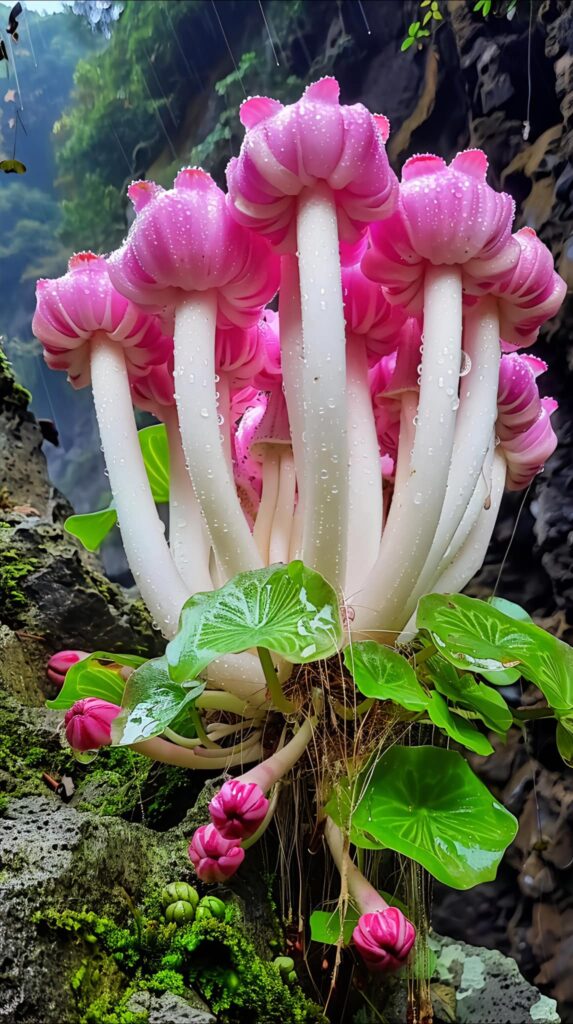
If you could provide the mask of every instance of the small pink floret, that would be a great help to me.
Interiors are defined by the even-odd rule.
[[[89,656],[88,652],[73,650],[64,650],[56,653],[48,660],[46,668],[46,673],[51,682],[61,687],[63,685],[67,671],[75,664]]]
[[[190,859],[199,878],[206,883],[224,882],[236,872],[244,860],[245,852],[236,839],[225,839],[213,824],[208,824],[197,829],[194,835],[188,850]]]
[[[212,821],[221,835],[230,840],[238,840],[247,838],[254,834],[263,821],[268,811],[269,803],[260,787],[255,783],[244,783],[239,780],[228,780],[223,786],[219,792],[210,802],[209,809]]]
[[[415,941],[416,935],[415,928],[398,908],[390,907],[373,913],[368,913],[361,916],[353,933],[353,941],[361,957],[369,969],[374,972],[391,971],[403,966]]]
[[[121,711],[121,707],[98,698],[90,697],[78,701],[66,712],[65,719],[66,735],[68,742],[73,749],[81,752],[96,749],[111,744],[111,725],[113,721]]]

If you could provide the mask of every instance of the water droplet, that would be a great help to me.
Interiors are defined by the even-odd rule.
[[[472,364],[471,358],[466,352],[462,351],[461,356],[460,377],[464,377],[470,372]]]

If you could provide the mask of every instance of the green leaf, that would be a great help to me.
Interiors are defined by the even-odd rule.
[[[0,161],[0,170],[7,174],[10,173],[22,174],[26,173],[27,168],[22,162],[16,159],[5,159]]]
[[[77,538],[88,551],[96,551],[117,521],[117,512],[111,505],[104,509],[90,513],[73,515],[67,518],[64,525],[66,531]]]
[[[432,0],[421,0],[420,5],[421,9],[422,8],[432,5],[433,6]]]
[[[353,814],[353,824],[368,831],[388,847],[418,862],[440,881],[456,889],[466,889],[494,878],[502,854],[517,832],[517,820],[498,803],[457,752],[433,747],[405,747],[396,745],[383,754],[376,766],[366,792]]]
[[[563,760],[569,767],[573,767],[573,718],[563,718],[557,722],[556,739],[557,747],[560,755]]]
[[[173,682],[170,677],[166,659],[164,657],[147,661],[131,675],[126,685],[123,700],[124,709],[112,722],[112,741],[118,745],[130,745],[158,735],[186,708],[192,706],[205,687],[205,682],[189,684],[185,686]]]
[[[521,674],[541,690],[552,708],[561,716],[573,708],[573,651],[568,645],[531,623],[513,619],[485,602],[462,595],[429,595],[419,600],[417,622],[418,627],[427,630],[441,655],[459,668],[480,673],[519,667]]]
[[[169,457],[166,430],[164,424],[157,424],[138,431],[138,436],[150,485],[155,502],[160,503],[166,503],[169,499]]]
[[[433,12],[433,19],[436,21],[442,21],[443,17],[441,13],[437,10]]]
[[[315,910],[311,913],[310,920],[311,940],[325,944],[337,945],[341,931],[341,919],[338,907],[331,912]],[[342,925],[343,945],[349,945],[360,915],[358,911],[349,905]]]
[[[62,689],[56,698],[46,701],[46,706],[55,710],[69,709],[79,699],[90,697],[96,697],[118,705],[122,703],[122,697],[126,683],[120,674],[117,666],[127,666],[135,669],[144,664],[145,659],[132,655],[122,655],[105,652],[95,652],[87,658],[75,664],[67,671]]]
[[[435,691],[431,695],[431,701],[427,710],[431,721],[457,742],[476,753],[483,755],[492,754],[493,748],[486,736],[479,732],[474,723],[452,714],[444,698]]]
[[[345,665],[349,669],[360,692],[366,696],[382,700],[391,700],[410,711],[421,711],[429,704],[429,697],[420,684],[412,667],[407,660],[395,651],[372,641],[364,641],[347,646],[343,653]]]
[[[413,38],[417,36],[420,26],[420,20],[415,22],[411,23],[408,29],[408,35]]]
[[[513,716],[504,699],[498,692],[485,684],[477,682],[470,674],[464,674],[461,678],[455,668],[442,658],[437,657],[428,659],[428,667],[437,690],[455,704],[460,705],[478,713],[487,726],[498,733],[505,734],[512,724]]]
[[[496,686],[505,687],[512,685],[520,679],[522,674],[518,669],[506,669],[498,672],[493,671],[481,670],[480,675],[489,682]]]
[[[363,849],[379,850],[385,848],[383,843],[378,842],[364,830],[357,828],[353,821],[353,813],[362,795],[362,789],[367,772],[366,770],[356,779],[352,781],[347,777],[341,777],[334,788],[325,807],[325,812],[344,833],[348,834],[351,843],[358,848]]]
[[[430,36],[430,30],[420,29],[417,34],[417,38],[428,37]]]
[[[519,605],[506,599],[493,596],[488,599],[487,603],[511,618],[519,621],[523,621],[533,623],[533,620],[527,611]]]
[[[416,39],[412,37],[408,37],[403,40],[401,47],[401,52],[405,52],[407,50],[412,46]]]
[[[340,615],[335,591],[319,574],[305,567],[301,561],[293,561],[288,565],[274,566],[239,574],[218,590],[196,594],[186,602],[181,613],[179,633],[167,646],[166,652],[172,678],[180,682],[194,678],[215,658],[225,653],[237,653],[259,646],[280,653],[289,663],[302,664],[331,656],[339,647],[342,637]]]
[[[431,20],[433,16],[433,12],[429,11],[425,14],[425,15],[423,19],[422,24],[425,25]]]

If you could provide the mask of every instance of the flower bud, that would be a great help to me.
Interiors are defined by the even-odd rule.
[[[65,718],[66,736],[69,744],[76,751],[83,751],[92,750],[111,744],[111,724],[122,709],[119,706],[92,696],[78,701],[66,712]]]
[[[200,900],[199,907],[203,912],[203,916],[207,916],[214,917],[220,920],[224,920],[226,907],[223,901],[214,896],[209,895],[204,897]]]
[[[55,653],[49,660],[46,667],[46,673],[50,681],[61,688],[64,682],[67,671],[76,663],[90,656],[87,652],[76,650],[65,650]]]
[[[187,883],[179,881],[171,883],[162,890],[161,897],[162,903],[165,908],[178,901],[184,901],[189,903],[195,908],[199,901],[199,896],[195,888]]]
[[[244,859],[245,853],[237,841],[233,839],[225,839],[213,824],[198,827],[189,846],[189,855],[198,876],[203,882],[209,883],[225,881],[237,871]]]
[[[361,957],[369,969],[374,972],[395,970],[403,966],[416,938],[415,928],[398,908],[389,907],[374,913],[368,913],[361,916],[353,933],[353,940]]]
[[[209,805],[209,809],[212,821],[221,835],[227,839],[237,840],[246,839],[255,833],[267,814],[269,803],[259,785],[255,783],[244,783],[239,779],[226,781],[218,794],[212,799]]]
[[[168,922],[173,922],[177,924],[191,923],[194,919],[195,915],[195,908],[190,902],[179,900],[167,906],[165,913],[165,917]]]

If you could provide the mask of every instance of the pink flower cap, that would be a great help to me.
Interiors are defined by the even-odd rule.
[[[496,427],[497,435],[503,440],[527,429],[536,421],[541,408],[541,401],[536,377],[547,370],[547,363],[536,357],[511,353],[502,356],[500,363],[498,394],[498,417]]]
[[[398,187],[396,178],[388,163],[385,148],[390,126],[386,118],[372,114],[361,104],[347,106],[339,104],[339,85],[334,78],[326,77],[308,86],[300,100],[286,107],[274,99],[254,96],[243,103],[240,114],[241,121],[247,130],[239,157],[231,160],[227,169],[227,181],[234,216],[243,224],[265,235],[282,252],[293,252],[296,248],[296,199],[303,189],[312,187],[319,182],[326,182],[334,192],[337,209],[339,237],[346,242],[357,243],[366,224],[390,215],[396,203]]]
[[[399,307],[391,305],[385,296],[381,286],[367,278],[359,265],[342,268],[342,283],[345,319],[347,331],[352,334],[358,334],[365,337],[370,361],[374,362],[382,355],[389,353],[397,347],[399,342],[400,330],[406,319],[406,313]]]
[[[92,697],[77,701],[65,714],[65,727],[67,741],[74,750],[81,751],[94,750],[111,744],[111,725],[113,721],[121,711],[121,707],[101,699]]]
[[[46,668],[46,673],[49,680],[56,685],[61,688],[64,682],[67,671],[75,664],[89,656],[88,652],[76,650],[64,650],[56,653],[48,660]]]
[[[71,382],[77,389],[90,383],[89,354],[89,342],[96,332],[102,331],[124,348],[129,372],[134,375],[145,374],[150,366],[160,363],[166,358],[166,341],[163,337],[159,321],[141,310],[131,301],[115,289],[110,280],[106,260],[89,252],[83,252],[70,257],[67,274],[57,279],[40,279],[36,286],[36,309],[32,323],[33,332],[44,348],[44,359],[51,369],[67,370]]]
[[[268,399],[265,393],[256,392],[254,396],[250,396],[250,403],[231,435],[233,462],[233,468],[235,484],[241,505],[251,528],[253,527],[260,501],[262,490],[262,474],[261,463],[255,459],[251,452],[251,445],[258,426],[266,410]]]
[[[176,306],[188,292],[216,289],[218,309],[217,320],[220,327],[236,326],[245,328],[253,325],[260,315],[261,308],[275,295],[279,280],[279,263],[265,241],[247,231],[230,215],[225,195],[205,171],[188,167],[179,172],[171,189],[166,190],[150,181],[137,181],[127,190],[136,211],[136,218],[122,247],[109,258],[111,280],[122,293],[143,306],[155,308]]]
[[[550,421],[550,417],[557,407],[557,402],[550,398],[542,398],[540,413],[535,422],[527,429],[501,442],[508,468],[506,484],[508,490],[518,491],[526,488],[543,469],[546,461],[554,452],[558,442]]]
[[[259,402],[260,389],[251,384],[231,390],[231,422],[236,425],[246,411]]]
[[[404,965],[416,938],[415,928],[398,908],[389,907],[374,913],[366,913],[361,916],[353,933],[353,941],[361,957],[370,971],[379,972],[396,970]]]
[[[152,367],[145,376],[130,378],[130,387],[133,404],[138,408],[148,412],[160,419],[164,408],[173,406],[174,402],[173,352],[171,352],[169,359],[160,365]]]
[[[497,192],[486,183],[487,159],[481,150],[467,150],[457,155],[448,166],[442,158],[428,154],[415,156],[406,161],[403,169],[398,210],[389,220],[371,228],[372,249],[363,256],[363,270],[367,276],[383,284],[390,301],[399,302],[413,315],[419,315],[422,307],[422,293],[425,264],[464,266],[464,273],[482,278],[506,274],[518,261],[519,251],[510,233],[516,204],[509,195]]]
[[[215,366],[217,372],[227,375],[233,388],[237,388],[252,380],[254,376],[264,365],[265,354],[261,344],[258,327],[255,325],[246,329],[236,327],[218,328],[216,332],[215,351]]]
[[[292,441],[287,407],[284,392],[280,389],[275,389],[270,393],[264,414],[258,423],[251,438],[250,453],[255,459],[263,460],[265,449],[270,446],[283,448],[292,445]]]
[[[554,269],[552,254],[540,240],[533,229],[525,226],[512,237],[519,247],[519,259],[512,271],[495,283],[492,290],[499,298],[500,332],[504,342],[504,350],[530,346],[536,340],[541,325],[557,313],[566,295],[566,283]]]
[[[226,839],[212,823],[204,826],[200,826],[195,832],[188,851],[195,870],[199,878],[206,883],[223,882],[234,875],[244,860],[245,852],[236,839]]]
[[[209,804],[210,815],[213,823],[223,837],[230,840],[238,840],[245,839],[253,835],[265,819],[269,806],[269,802],[262,790],[256,783],[244,783],[239,779],[227,781]]]

